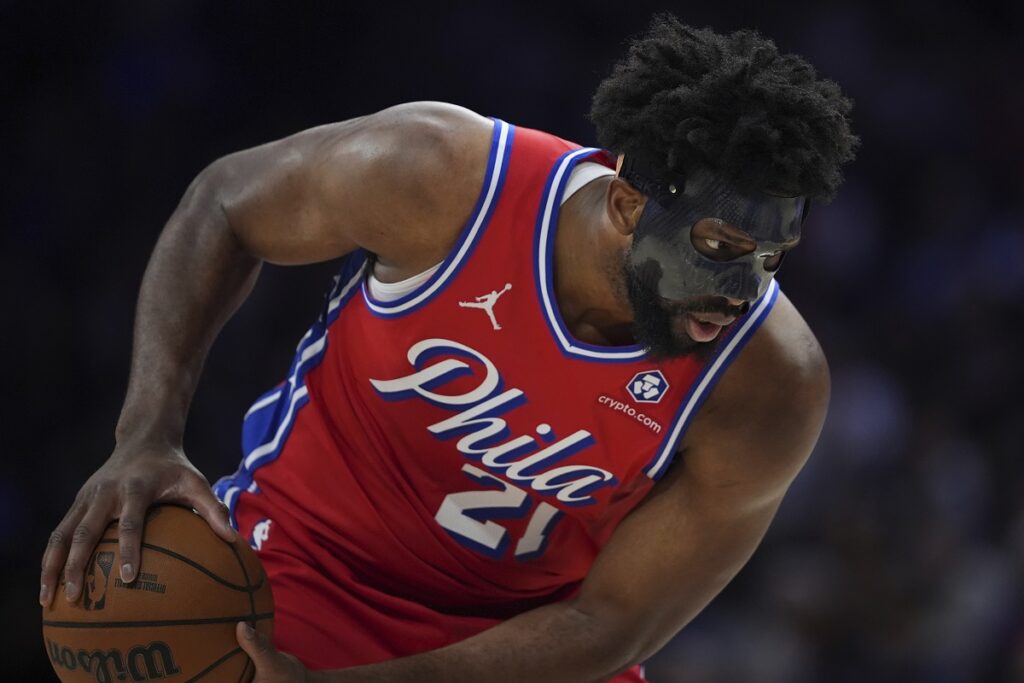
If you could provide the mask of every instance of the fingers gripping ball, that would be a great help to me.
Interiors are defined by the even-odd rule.
[[[209,683],[251,681],[255,670],[246,653],[237,646],[236,623],[246,620],[269,637],[272,633],[273,605],[270,584],[256,555],[241,539],[230,545],[216,536],[205,521],[191,510],[171,505],[152,507],[146,519],[139,571],[135,580],[125,585],[119,574],[118,532],[116,522],[109,525],[87,565],[84,590],[76,603],[66,602],[63,576],[53,606],[43,609],[43,634],[45,646],[57,676],[65,683],[113,683],[159,680]]]

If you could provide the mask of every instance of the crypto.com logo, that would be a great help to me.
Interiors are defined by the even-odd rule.
[[[628,383],[626,389],[633,399],[640,403],[658,403],[668,390],[669,385],[663,374],[658,370],[638,372]]]

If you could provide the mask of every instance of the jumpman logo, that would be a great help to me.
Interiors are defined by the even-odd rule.
[[[505,287],[499,291],[495,290],[487,294],[475,297],[474,301],[463,302],[463,301],[458,302],[460,307],[479,308],[483,309],[487,314],[492,324],[494,330],[502,330],[493,313],[493,308],[498,298],[513,287],[510,283],[506,283]]]

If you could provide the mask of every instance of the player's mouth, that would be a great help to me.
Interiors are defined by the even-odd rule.
[[[722,329],[735,321],[736,317],[715,313],[686,313],[685,329],[687,333],[694,341],[704,343],[712,341],[717,338]]]

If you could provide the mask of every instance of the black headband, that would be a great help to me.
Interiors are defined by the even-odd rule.
[[[656,166],[648,160],[638,155],[632,154],[625,154],[619,172],[619,176],[626,180],[637,189],[666,207],[684,191],[686,177],[681,174],[669,172],[660,174],[655,170]]]

